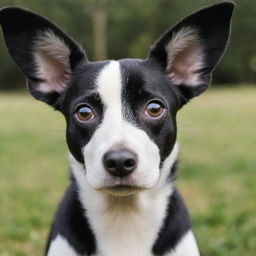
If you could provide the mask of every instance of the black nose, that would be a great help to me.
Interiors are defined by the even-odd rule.
[[[137,163],[137,155],[132,152],[126,149],[121,149],[123,150],[114,151],[110,151],[106,153],[103,157],[103,163],[106,170],[114,176],[119,177],[123,177],[128,175],[133,171],[135,170]]]

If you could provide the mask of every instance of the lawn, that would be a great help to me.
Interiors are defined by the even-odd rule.
[[[194,228],[203,256],[254,256],[256,251],[256,130],[256,87],[242,87],[230,89],[226,87],[221,89],[212,89],[183,108],[178,115],[179,139],[181,145],[179,178],[177,184],[189,207]],[[65,125],[64,118],[58,113],[52,110],[44,104],[33,100],[28,94],[0,94],[0,113],[1,117],[0,134],[0,256],[9,256],[42,255],[49,227],[58,202],[68,182],[67,153],[65,142]]]

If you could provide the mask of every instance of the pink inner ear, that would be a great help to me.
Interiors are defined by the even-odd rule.
[[[183,28],[183,30],[179,31],[172,39],[169,43],[166,48],[168,55],[167,61],[168,63],[166,71],[167,76],[171,79],[172,83],[177,85],[184,84],[188,86],[195,86],[200,84],[200,73],[197,72],[203,67],[203,48],[201,44],[196,30],[192,28]]]
[[[39,35],[36,43],[34,48],[35,52],[34,51],[35,60],[37,68],[37,76],[44,81],[40,83],[38,90],[45,92],[61,92],[65,90],[69,83],[71,78],[71,70],[69,61],[69,57],[70,53],[69,49],[62,40],[57,37],[51,32],[46,32]]]
[[[198,45],[191,45],[176,56],[175,56],[169,69],[167,69],[167,76],[171,79],[173,83],[177,85],[182,84],[191,85],[191,86],[200,84],[200,74],[196,73],[202,66],[202,54],[201,47]]]

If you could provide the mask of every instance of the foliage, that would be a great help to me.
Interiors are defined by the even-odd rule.
[[[256,137],[251,132],[256,125],[255,113],[256,105],[255,97],[256,89],[247,87],[213,89],[193,101],[183,108],[178,116],[179,140],[181,145],[179,178],[176,184],[184,196],[192,215],[192,222],[201,249],[204,256],[254,256],[256,249],[256,220],[255,213],[256,209],[255,200],[256,195],[255,156]],[[0,114],[2,118],[0,129],[0,161],[1,165],[0,178],[0,242],[0,256],[18,256],[41,255],[53,216],[54,212],[68,182],[67,150],[65,144],[65,128],[64,119],[59,113],[51,111],[47,106],[35,101],[30,96],[21,94],[1,94],[0,99]]]
[[[219,2],[218,0],[138,0],[134,1],[126,0],[107,0],[107,6],[108,20],[107,33],[108,37],[107,42],[108,57],[113,59],[130,57],[133,58],[146,57],[149,47],[160,34],[174,24],[179,20],[193,11],[211,4]],[[256,4],[255,0],[236,0],[237,5],[233,21],[233,31],[229,47],[225,57],[216,71],[214,77],[214,81],[218,83],[235,83],[248,82],[252,83],[256,81],[256,46],[255,42],[256,34],[255,24],[256,10]],[[7,5],[14,5],[27,8],[44,15],[56,23],[83,45],[87,52],[90,59],[94,59],[94,48],[93,35],[94,27],[92,21],[92,14],[97,3],[103,0],[78,0],[74,1],[70,0],[39,0],[35,1],[29,0],[0,0],[0,8]],[[20,87],[24,88],[24,78],[13,63],[8,54],[1,34],[0,39],[0,89],[10,89]]]

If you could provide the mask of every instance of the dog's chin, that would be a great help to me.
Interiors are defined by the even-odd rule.
[[[102,192],[112,196],[122,197],[129,196],[136,194],[148,188],[138,187],[139,186],[124,185],[115,185],[117,186],[105,187],[99,190],[102,191]]]

